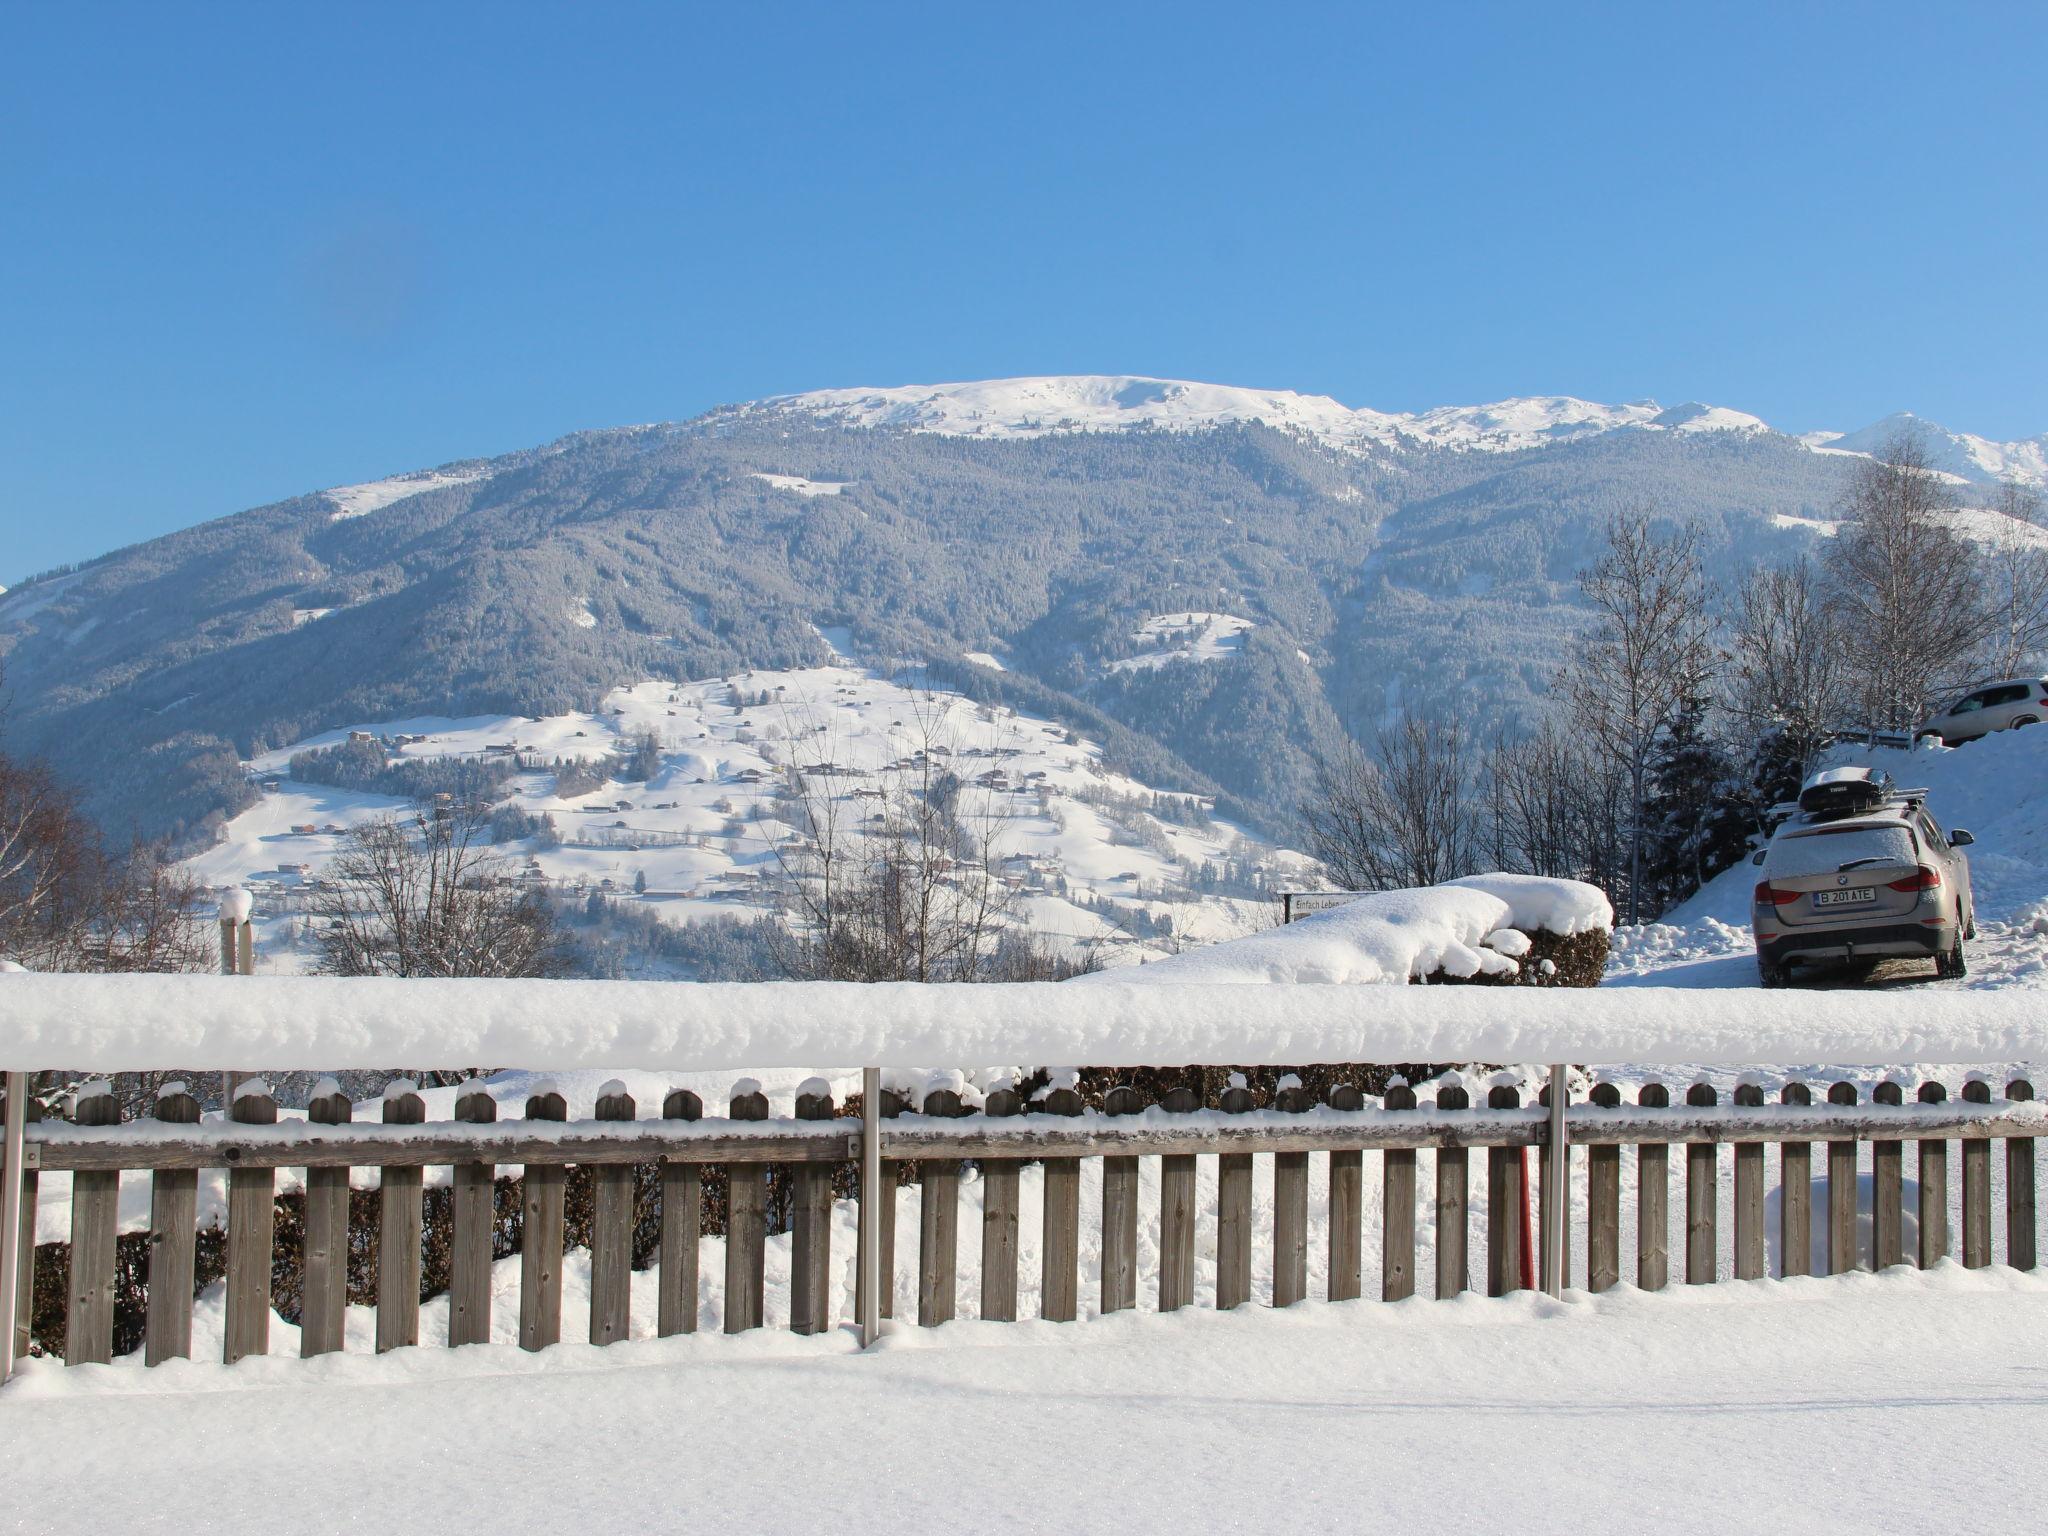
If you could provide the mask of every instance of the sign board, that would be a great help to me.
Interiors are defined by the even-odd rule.
[[[1352,891],[1317,891],[1313,892],[1281,892],[1283,907],[1283,923],[1288,923],[1345,905],[1368,893]]]

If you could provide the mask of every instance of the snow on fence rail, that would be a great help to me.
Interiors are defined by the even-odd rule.
[[[1463,1085],[1447,1081],[1427,1107],[1398,1079],[1378,1102],[1339,1082],[1320,1105],[1285,1078],[1271,1108],[1259,1111],[1239,1079],[1206,1106],[1185,1086],[1145,1109],[1130,1086],[1110,1088],[1098,1113],[1068,1086],[1028,1103],[1008,1088],[989,1093],[978,1114],[949,1088],[927,1092],[919,1114],[886,1090],[860,1122],[840,1116],[822,1079],[804,1085],[791,1120],[769,1120],[767,1098],[743,1079],[721,1119],[706,1120],[696,1094],[671,1090],[653,1119],[618,1084],[606,1085],[591,1121],[569,1122],[559,1093],[536,1093],[515,1125],[478,1089],[462,1095],[452,1123],[429,1124],[410,1082],[393,1083],[376,1124],[358,1124],[339,1090],[317,1094],[306,1122],[283,1125],[264,1085],[244,1085],[227,1124],[200,1125],[196,1099],[168,1090],[149,1120],[119,1124],[111,1093],[79,1094],[69,1123],[31,1123],[23,1169],[31,1211],[41,1170],[73,1171],[64,1358],[70,1364],[112,1359],[118,1180],[125,1169],[152,1174],[144,1356],[149,1365],[192,1353],[197,1169],[227,1167],[225,1360],[268,1352],[273,1301],[277,1167],[306,1168],[300,1350],[310,1356],[343,1348],[352,1166],[381,1169],[376,1209],[376,1349],[420,1342],[422,1165],[453,1166],[448,1343],[490,1342],[497,1165],[518,1162],[519,1345],[538,1350],[561,1340],[565,1170],[572,1163],[593,1170],[590,1342],[624,1340],[631,1329],[635,1164],[658,1163],[658,1333],[695,1331],[708,1171],[722,1163],[727,1197],[722,1326],[731,1333],[768,1325],[764,1278],[771,1163],[786,1170],[793,1268],[786,1326],[805,1334],[830,1327],[835,1167],[859,1157],[861,1316],[888,1316],[896,1290],[898,1168],[911,1164],[922,1194],[915,1249],[919,1325],[946,1323],[957,1308],[962,1163],[976,1161],[982,1186],[979,1317],[1002,1322],[1018,1317],[1021,1169],[1043,1162],[1043,1217],[1036,1244],[1042,1318],[1079,1318],[1083,1163],[1100,1169],[1100,1311],[1137,1306],[1141,1157],[1159,1156],[1157,1308],[1164,1312],[1195,1304],[1198,1159],[1217,1158],[1214,1304],[1228,1309],[1253,1298],[1253,1157],[1272,1157],[1271,1298],[1280,1307],[1308,1297],[1311,1152],[1327,1153],[1327,1298],[1364,1296],[1365,1154],[1381,1157],[1381,1298],[1417,1295],[1417,1150],[1434,1152],[1434,1295],[1447,1298],[1472,1286],[1466,1235],[1473,1147],[1486,1151],[1484,1289],[1499,1296],[1524,1286],[1525,1147],[1546,1147],[1539,1197],[1547,1219],[1579,1147],[1586,1157],[1586,1255],[1575,1270],[1565,1221],[1543,1221],[1544,1271],[1600,1291],[1622,1282],[1622,1149],[1632,1145],[1639,1215],[1633,1281],[1652,1290],[1671,1282],[1669,1146],[1684,1145],[1682,1278],[1689,1284],[1719,1280],[1720,1142],[1733,1142],[1733,1277],[1766,1276],[1766,1144],[1778,1145],[1783,1273],[1808,1272],[1814,1145],[1825,1162],[1826,1272],[1938,1261],[1948,1255],[1950,1141],[1961,1142],[1961,1259],[1969,1267],[1993,1263],[1992,1141],[2005,1141],[2005,1261],[2036,1266],[2035,1143],[2048,1121],[2030,1083],[1971,1080],[1956,1101],[1930,1081],[1909,1102],[1895,1081],[1860,1103],[1853,1083],[1788,1083],[1775,1105],[1746,1083],[1727,1105],[1698,1083],[1679,1106],[1654,1082],[1629,1106],[1606,1080],[1560,1118],[1498,1081],[1477,1108]],[[1906,1142],[1916,1143],[1918,1243],[1905,1251],[1903,1161]],[[1870,1243],[1860,1244],[1857,1149],[1873,1143]],[[15,1346],[24,1352],[34,1249],[17,1289]]]
[[[0,979],[0,1065],[46,1065],[93,1071],[383,1068],[404,1061],[516,1063],[537,1070],[646,1068],[683,1071],[1014,1063],[1152,1066],[1475,1060],[1614,1064],[1804,1062],[1875,1064],[2026,1060],[2048,1056],[2048,1010],[2026,992],[1764,992],[1639,989],[1594,990],[1439,986],[1034,984],[1003,986],[658,983],[644,982],[11,975]]]

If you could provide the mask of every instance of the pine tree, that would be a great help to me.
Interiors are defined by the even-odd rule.
[[[1692,895],[1709,879],[1742,858],[1751,824],[1739,767],[1725,747],[1706,731],[1707,702],[1697,694],[1687,696],[1653,747],[1649,763],[1650,790],[1645,805],[1644,889],[1646,916],[1661,912]]]

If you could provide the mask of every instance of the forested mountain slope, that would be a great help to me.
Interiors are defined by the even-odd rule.
[[[1404,698],[1507,720],[1528,707],[1580,613],[1574,580],[1613,509],[1648,500],[1670,516],[1701,518],[1719,572],[1791,553],[1815,534],[1777,521],[1823,517],[1850,461],[1760,428],[1666,430],[1632,421],[1548,435],[1507,414],[1521,436],[1443,446],[1401,428],[1358,442],[1216,414],[1192,424],[1143,417],[1125,430],[938,431],[769,402],[674,425],[584,433],[535,450],[261,507],[124,550],[0,595],[0,648],[15,748],[44,751],[91,790],[91,808],[114,827],[192,836],[245,793],[237,760],[350,720],[590,709],[615,685],[825,662],[827,629],[862,659],[927,658],[962,689],[1070,722],[1105,743],[1117,764],[1153,785],[1219,793],[1226,815],[1283,832],[1307,786],[1311,753],[1346,730],[1363,732]],[[1173,619],[1190,612],[1231,616],[1230,645],[1172,653]]]

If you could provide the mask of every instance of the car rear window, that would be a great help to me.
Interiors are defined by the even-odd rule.
[[[1796,876],[1836,872],[1843,864],[1865,859],[1876,859],[1909,866],[1917,861],[1911,837],[1903,825],[1885,826],[1864,824],[1834,828],[1818,828],[1781,835],[1772,842],[1766,861],[1766,874]]]

